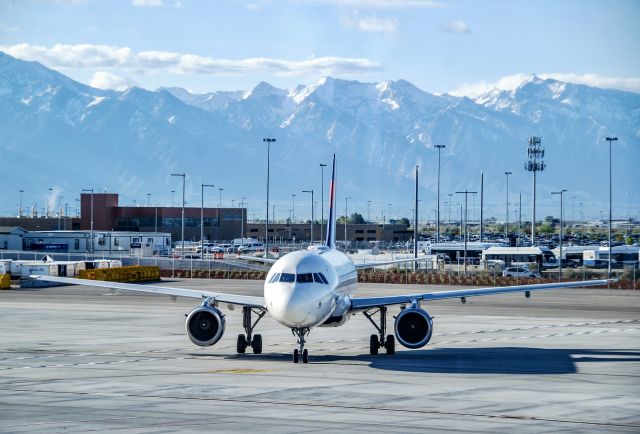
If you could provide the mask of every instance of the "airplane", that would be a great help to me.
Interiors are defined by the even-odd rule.
[[[262,335],[253,333],[257,325],[267,312],[278,322],[291,330],[297,341],[292,357],[294,363],[308,363],[309,353],[305,346],[307,336],[314,327],[343,326],[352,315],[362,313],[378,331],[370,336],[369,354],[376,355],[382,347],[389,356],[395,354],[395,340],[408,349],[422,348],[430,341],[433,331],[433,318],[420,304],[437,300],[459,298],[464,304],[467,297],[518,292],[523,292],[528,299],[531,291],[570,287],[607,285],[608,280],[600,280],[452,290],[380,297],[356,297],[357,269],[402,262],[415,261],[415,258],[365,264],[356,264],[344,253],[336,248],[336,160],[334,154],[330,188],[328,228],[324,245],[310,245],[307,250],[291,252],[278,259],[264,258],[250,258],[271,265],[264,282],[264,297],[248,296],[152,285],[143,285],[49,276],[29,276],[35,279],[60,283],[104,287],[112,289],[162,294],[172,297],[186,297],[203,299],[202,303],[186,315],[185,330],[192,343],[199,346],[212,346],[220,340],[225,330],[225,316],[221,310],[221,305],[242,307],[244,334],[238,334],[236,350],[241,354],[250,346],[254,354],[262,354]],[[393,334],[387,334],[387,308],[393,305],[400,305],[401,310],[395,318]],[[253,322],[252,313],[258,318]]]

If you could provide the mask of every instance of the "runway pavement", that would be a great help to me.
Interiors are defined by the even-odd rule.
[[[108,295],[103,289],[67,286],[42,289],[0,291],[0,433],[79,433],[112,431],[138,433],[195,432],[325,433],[352,432],[386,433],[393,432],[640,432],[640,294],[636,291],[593,289],[566,289],[533,294],[530,299],[514,294],[468,299],[464,306],[454,299],[423,305],[434,317],[434,334],[430,344],[419,350],[408,350],[397,344],[396,356],[368,355],[368,339],[374,329],[364,316],[358,315],[342,327],[313,329],[307,341],[311,363],[293,365],[290,354],[296,343],[290,331],[267,316],[258,327],[264,342],[264,355],[235,354],[235,337],[241,330],[241,313],[228,311],[225,337],[214,347],[200,348],[192,345],[184,331],[184,317],[199,301],[138,294]],[[168,286],[202,288],[244,294],[262,294],[261,281],[174,280],[162,283]],[[416,286],[362,284],[361,295],[416,292]],[[387,328],[392,331],[393,321],[390,315]],[[438,291],[448,287],[429,287]]]

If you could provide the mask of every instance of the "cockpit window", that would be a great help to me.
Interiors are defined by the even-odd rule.
[[[302,274],[298,274],[296,279],[298,283],[312,283],[314,279],[312,273],[304,273]]]
[[[294,282],[295,280],[295,274],[286,273],[282,273],[280,276],[280,282]]]
[[[327,280],[322,273],[313,273],[314,278],[315,282],[323,284],[328,284],[328,282]]]
[[[275,273],[271,278],[269,281],[269,283],[273,283],[278,281],[280,277],[280,273]]]

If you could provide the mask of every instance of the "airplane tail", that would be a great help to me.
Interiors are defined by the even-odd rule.
[[[335,204],[336,196],[335,198],[336,176],[336,166],[335,153],[333,157],[332,176],[329,189],[329,214],[327,224],[327,229],[325,245],[326,246],[332,249],[336,249],[336,217]]]

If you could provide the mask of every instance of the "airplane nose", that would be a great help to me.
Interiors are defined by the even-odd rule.
[[[306,288],[302,285],[278,285],[282,287],[270,292],[267,302],[267,306],[271,315],[279,322],[289,327],[306,327],[313,323],[315,319],[310,310],[313,306],[313,294]]]

